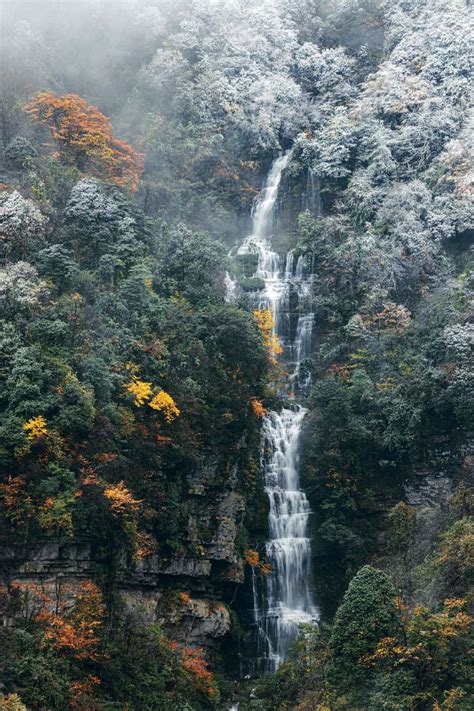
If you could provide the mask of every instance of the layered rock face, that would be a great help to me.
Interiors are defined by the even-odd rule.
[[[158,623],[173,640],[212,649],[230,630],[230,612],[224,601],[230,599],[236,586],[244,581],[244,565],[236,546],[236,538],[243,521],[245,509],[245,497],[237,489],[237,479],[232,475],[227,486],[217,490],[211,484],[215,467],[211,466],[189,481],[186,504],[189,513],[186,529],[182,531],[180,542],[185,553],[164,557],[155,553],[135,561],[119,554],[116,562],[111,586],[116,614],[132,623],[151,624]],[[84,580],[94,579],[99,568],[105,569],[107,562],[94,551],[92,542],[85,540],[56,540],[46,539],[31,545],[20,544],[3,552],[4,567],[1,582],[3,589],[17,585],[39,589],[53,602],[61,597],[62,604],[72,603]]]

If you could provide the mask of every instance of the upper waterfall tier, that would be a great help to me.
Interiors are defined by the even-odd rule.
[[[274,209],[283,172],[290,162],[291,156],[291,151],[288,151],[273,162],[264,187],[256,203],[253,213],[253,229],[252,236],[257,240],[263,240],[270,236],[274,217]]]
[[[283,362],[288,373],[287,388],[289,395],[306,394],[310,383],[308,375],[300,372],[302,362],[310,357],[312,350],[312,343],[314,314],[312,310],[313,275],[312,256],[291,250],[285,255],[278,254],[272,247],[272,238],[275,227],[275,216],[279,190],[283,173],[291,159],[291,150],[273,161],[265,184],[254,206],[252,213],[252,232],[237,249],[237,256],[252,254],[257,256],[256,270],[253,275],[264,286],[251,293],[251,299],[255,308],[271,308],[273,313],[274,333],[278,336],[283,349]],[[226,275],[227,299],[234,300],[238,292],[238,283]]]

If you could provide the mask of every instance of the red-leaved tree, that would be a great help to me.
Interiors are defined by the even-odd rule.
[[[94,106],[90,105],[80,96],[73,94],[58,96],[51,92],[40,92],[24,108],[35,122],[49,129],[53,139],[58,146],[61,159],[68,164],[77,166],[79,169],[121,186],[126,186],[136,191],[143,167],[143,156],[126,143],[112,135],[112,127],[109,119]]]

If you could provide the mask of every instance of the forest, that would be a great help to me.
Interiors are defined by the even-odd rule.
[[[470,0],[0,0],[0,711],[469,711],[474,708],[473,631],[474,609],[474,327],[472,258],[474,227],[473,107],[474,17]]]

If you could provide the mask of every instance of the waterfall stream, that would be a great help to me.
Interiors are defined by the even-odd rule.
[[[261,464],[264,475],[265,489],[269,499],[269,539],[266,545],[266,558],[272,567],[261,595],[253,577],[254,620],[258,634],[257,667],[259,671],[274,671],[285,657],[289,647],[297,636],[300,624],[317,620],[318,612],[313,599],[311,580],[311,549],[307,530],[310,508],[305,494],[299,487],[299,458],[301,431],[306,409],[294,399],[308,391],[310,376],[303,374],[301,364],[311,355],[314,315],[311,310],[313,272],[311,260],[307,255],[290,252],[284,257],[272,250],[271,239],[274,224],[278,193],[283,172],[291,159],[291,151],[273,161],[264,187],[253,209],[252,233],[238,249],[237,255],[256,254],[259,260],[254,276],[264,282],[264,288],[253,293],[253,302],[256,308],[272,308],[274,318],[274,330],[283,347],[282,361],[287,372],[286,397],[287,401],[282,410],[269,412],[264,416],[262,430]],[[228,295],[235,293],[235,284],[228,283]],[[298,315],[296,327],[292,326],[292,315],[295,311]]]

